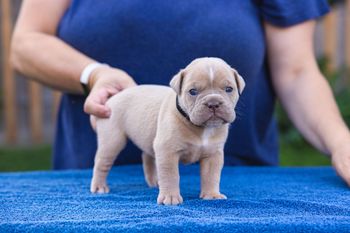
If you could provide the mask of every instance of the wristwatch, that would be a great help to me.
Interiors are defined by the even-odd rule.
[[[91,76],[91,73],[97,68],[105,66],[105,67],[109,67],[109,65],[102,63],[94,62],[96,63],[91,63],[85,67],[81,74],[80,78],[80,82],[84,91],[84,93],[86,96],[88,95],[90,91],[88,85],[89,80]]]

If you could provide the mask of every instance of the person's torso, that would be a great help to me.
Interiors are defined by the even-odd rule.
[[[130,74],[138,84],[160,84],[167,85],[172,77],[194,59],[200,57],[220,57],[239,72],[246,82],[246,87],[236,108],[239,117],[232,125],[226,147],[226,154],[231,157],[226,164],[277,164],[277,145],[275,127],[272,115],[274,102],[274,95],[269,81],[265,58],[265,38],[258,8],[254,0],[180,0],[176,1],[164,0],[121,0],[117,1],[111,0],[96,1],[92,0],[72,0],[72,4],[62,19],[57,33],[60,38],[78,50],[100,62],[105,63],[123,70]],[[87,119],[83,114],[82,109],[78,110],[70,103],[74,102],[83,105],[84,97],[66,95],[62,107],[66,110],[60,112],[78,112],[68,114],[73,117],[72,122],[77,121],[81,118]]]
[[[209,56],[220,57],[238,70],[248,83],[256,76],[263,61],[265,52],[264,45],[264,37],[257,8],[252,0],[241,1],[237,0],[181,0],[177,1],[163,0],[121,0],[117,1],[111,0],[96,1],[92,0],[73,0],[60,25],[58,32],[59,36],[74,47],[85,54],[97,60],[125,70],[139,83],[160,83],[167,85],[173,75],[195,58]]]

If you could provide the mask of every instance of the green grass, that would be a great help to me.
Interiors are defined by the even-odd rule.
[[[40,170],[47,170],[51,168],[51,153],[52,147],[49,145],[40,145],[42,146],[22,147],[4,147],[0,148],[0,171],[17,171]],[[280,162],[281,166],[311,166],[330,165],[330,160],[324,155],[318,152],[306,143],[296,145],[292,144],[282,143],[281,146],[281,153]]]
[[[0,171],[18,171],[39,170],[47,170],[51,168],[51,150],[52,150],[50,145],[39,145],[41,146],[21,147],[10,147],[8,146],[0,148]]]
[[[302,144],[296,144],[298,145],[293,144],[281,143],[280,160],[280,165],[283,166],[327,166],[331,165],[330,158],[323,154],[319,152],[315,149],[306,143]]]

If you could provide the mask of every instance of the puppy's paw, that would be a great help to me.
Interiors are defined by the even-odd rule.
[[[159,193],[157,200],[157,203],[161,205],[161,204],[168,205],[177,205],[182,203],[183,201],[183,200],[182,196],[178,193]]]
[[[157,176],[146,176],[145,179],[147,183],[150,188],[154,188],[158,187],[158,181]]]
[[[91,183],[90,189],[91,193],[95,193],[102,194],[109,193],[110,190],[107,184],[105,183],[107,182],[98,182],[93,179]]]
[[[228,198],[224,195],[220,193],[214,192],[204,192],[200,194],[200,198],[204,199],[205,200],[223,199],[227,199]]]

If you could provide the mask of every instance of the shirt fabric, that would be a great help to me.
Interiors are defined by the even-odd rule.
[[[61,21],[57,33],[58,37],[79,51],[98,61],[126,71],[139,84],[158,84],[167,85],[172,77],[194,59],[201,57],[218,57],[223,59],[240,73],[246,83],[246,87],[238,102],[236,109],[238,117],[230,127],[230,132],[225,147],[225,165],[278,165],[278,136],[274,114],[275,95],[271,85],[266,53],[264,31],[262,23],[265,20],[274,25],[281,27],[288,27],[321,16],[329,11],[327,0],[180,0],[176,1],[166,0],[105,0],[101,1],[91,0],[73,0]],[[84,96],[68,94],[64,94],[61,99],[54,148],[54,169],[89,168],[93,166],[93,161],[96,150],[96,134],[91,128],[88,115],[83,112]],[[141,163],[141,152],[130,142],[119,156],[116,164]]]

